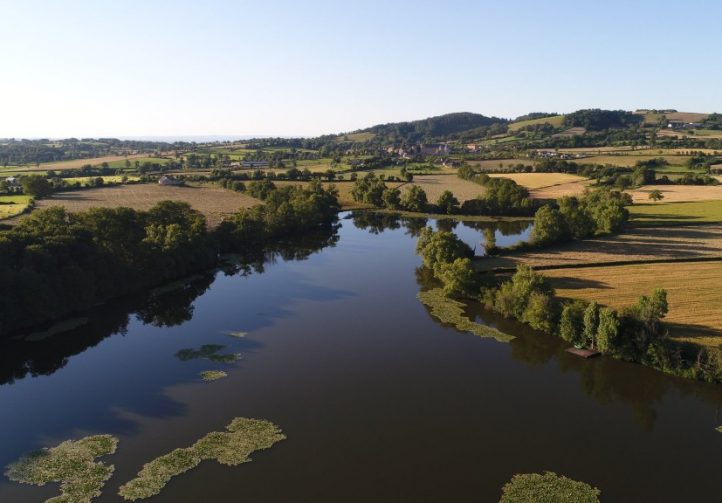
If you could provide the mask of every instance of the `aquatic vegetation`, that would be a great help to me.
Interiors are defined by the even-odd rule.
[[[25,456],[7,467],[6,475],[11,481],[40,486],[53,482],[59,482],[61,495],[48,499],[45,503],[87,503],[101,494],[101,490],[114,471],[115,466],[93,461],[98,457],[112,454],[116,451],[118,439],[109,435],[88,436],[76,441],[68,440],[54,447],[37,451]]]
[[[516,337],[502,332],[496,329],[472,321],[464,315],[464,304],[455,300],[446,297],[442,289],[438,288],[426,291],[422,291],[417,294],[418,299],[426,306],[430,309],[431,315],[443,323],[451,324],[461,331],[466,331],[483,338],[493,338],[500,342],[509,342]]]
[[[223,371],[213,370],[207,370],[200,373],[201,378],[205,381],[214,381],[222,378],[227,377],[227,373]]]
[[[541,503],[599,503],[600,490],[582,482],[576,481],[547,471],[543,474],[516,474],[502,489],[502,496],[499,503],[526,503],[530,502]]]
[[[133,501],[157,495],[173,477],[184,473],[196,467],[204,460],[214,459],[223,465],[234,466],[251,461],[249,455],[255,451],[269,448],[286,437],[277,426],[269,421],[239,417],[234,419],[226,428],[228,432],[212,432],[203,437],[190,447],[177,449],[144,465],[137,477],[120,487],[119,493],[124,499]]]
[[[216,362],[227,363],[232,363],[241,359],[242,355],[240,353],[222,354],[218,353],[225,348],[225,346],[216,344],[208,344],[202,346],[197,350],[190,348],[185,348],[178,351],[175,356],[182,361],[187,361],[195,359],[205,359]]]
[[[236,338],[243,338],[248,334],[247,332],[237,331],[229,331],[224,333],[227,335]]]
[[[722,433],[722,426],[719,427],[715,429],[717,430],[717,431],[721,433]]]

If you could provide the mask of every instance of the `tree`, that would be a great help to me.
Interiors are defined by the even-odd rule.
[[[382,199],[384,207],[391,209],[396,209],[400,208],[401,203],[400,194],[400,190],[397,188],[386,188],[382,194]]]
[[[620,326],[620,322],[616,312],[608,308],[602,308],[599,312],[599,317],[596,338],[597,344],[596,349],[605,354],[614,352],[617,344],[617,338]]]
[[[425,227],[421,232],[417,243],[416,252],[422,256],[425,266],[431,269],[435,269],[437,264],[448,263],[452,262],[459,258],[472,258],[474,254],[472,249],[452,232],[441,231],[435,232],[430,227]]]
[[[652,200],[656,202],[664,198],[664,196],[660,190],[656,189],[649,192],[648,197],[651,201]]]
[[[469,258],[456,258],[453,262],[447,263],[439,263],[434,269],[434,275],[444,284],[443,289],[446,296],[466,296],[471,295],[477,291],[477,283],[473,267]]]
[[[453,214],[458,212],[459,206],[459,202],[457,198],[449,191],[445,190],[440,196],[436,204],[438,208],[439,212],[447,214]]]
[[[428,204],[427,196],[424,190],[420,187],[416,185],[412,185],[404,194],[401,199],[401,205],[405,210],[413,212],[425,212]]]
[[[24,193],[39,198],[46,197],[52,193],[52,187],[46,178],[39,175],[22,176],[21,181]]]
[[[558,200],[559,210],[566,220],[567,224],[572,236],[577,239],[584,239],[594,235],[596,228],[595,222],[587,210],[576,197],[566,196]]]
[[[533,229],[531,235],[531,241],[537,245],[547,245],[568,240],[571,234],[566,220],[560,211],[546,204],[536,212],[535,216]]]
[[[529,296],[527,304],[522,314],[521,321],[538,330],[548,333],[552,332],[554,325],[554,309],[552,297],[548,294],[537,291],[533,291]]]
[[[582,301],[577,300],[564,305],[561,315],[559,325],[559,336],[563,339],[571,343],[576,346],[582,346],[584,342],[583,337],[583,322],[585,307],[586,307]]]
[[[592,301],[585,309],[583,319],[583,344],[593,348],[595,347],[596,336],[598,331],[599,317],[600,306],[596,302]]]

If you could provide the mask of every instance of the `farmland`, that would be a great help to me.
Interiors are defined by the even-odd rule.
[[[258,200],[243,194],[212,186],[191,187],[163,186],[155,184],[143,184],[139,185],[127,185],[58,193],[54,194],[52,198],[38,201],[37,208],[43,208],[61,206],[72,212],[79,212],[94,207],[119,207],[124,206],[133,208],[137,210],[148,210],[160,201],[169,200],[187,202],[194,208],[202,212],[206,217],[210,226],[218,225],[222,219],[241,209],[260,204]]]
[[[722,258],[722,225],[706,225],[702,226],[654,227],[634,229],[622,234],[603,236],[592,239],[571,242],[553,247],[496,257],[484,258],[478,262],[478,268],[486,270],[497,268],[512,268],[523,262],[535,267],[551,268],[556,267],[574,267],[607,263],[651,261],[666,261]]]
[[[26,209],[32,200],[32,197],[25,195],[2,195],[0,198],[0,219],[5,219],[21,213]]]
[[[530,190],[530,197],[536,199],[556,199],[567,196],[573,196],[580,197],[592,182],[586,179],[580,179],[582,180],[563,183]]]
[[[655,204],[654,206],[661,206],[665,203],[678,202],[699,201],[722,200],[722,185],[716,186],[671,185],[646,185],[640,188],[630,191],[635,204],[643,203],[649,203],[649,193],[654,190],[658,190],[662,193],[664,203]]]
[[[489,177],[495,177],[511,179],[518,184],[531,190],[561,185],[571,183],[578,183],[584,181],[584,178],[576,175],[561,173],[507,173],[502,174],[490,174]]]
[[[617,155],[597,155],[581,159],[577,162],[625,167],[632,167],[638,162],[661,158],[665,159],[672,166],[685,167],[687,162],[692,157],[681,155],[653,155],[631,154],[627,154]]]
[[[87,165],[99,165],[106,162],[112,167],[121,168],[127,159],[134,163],[135,159],[141,162],[157,158],[149,158],[147,154],[136,154],[126,156],[116,155],[92,158],[78,159],[67,161],[63,161],[44,163],[37,165],[28,165],[20,167],[14,167],[11,171],[18,172],[43,170],[41,171],[55,170],[60,171],[70,169],[77,169]]]
[[[722,222],[722,200],[658,203],[636,204],[629,208],[633,225],[638,226],[682,225],[693,223],[711,223]],[[691,189],[706,189],[707,187],[691,187]],[[715,190],[720,187],[708,187]]]
[[[552,283],[560,296],[578,298],[598,303],[618,309],[635,304],[640,295],[648,295],[654,288],[663,288],[668,292],[669,312],[666,318],[673,337],[698,344],[716,347],[722,344],[722,314],[719,309],[722,299],[722,261],[716,262],[661,264],[646,264],[622,266],[548,270],[543,274],[552,279]]]
[[[553,116],[516,122],[509,125],[509,132],[515,132],[525,127],[534,125],[549,124],[555,127],[561,127],[564,119],[564,115],[556,115],[558,116]]]
[[[445,190],[451,191],[460,202],[461,202],[481,196],[484,192],[483,186],[460,178],[452,174],[444,175],[418,175],[414,176],[413,185],[419,186],[426,192],[429,202],[435,202]],[[411,183],[404,186],[409,187]],[[402,188],[402,192],[406,189]]]

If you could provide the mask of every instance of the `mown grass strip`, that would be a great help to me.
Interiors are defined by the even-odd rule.
[[[248,456],[255,451],[269,448],[286,437],[277,426],[269,421],[239,417],[234,419],[226,428],[228,432],[212,432],[203,437],[190,447],[177,449],[144,465],[137,477],[120,487],[119,495],[130,501],[148,498],[160,493],[172,478],[193,469],[203,461],[213,459],[224,465],[235,466],[252,460]]]
[[[99,457],[113,454],[117,447],[118,439],[109,435],[88,436],[76,441],[68,440],[54,447],[33,452],[7,467],[6,475],[11,481],[40,486],[53,482],[60,483],[61,495],[48,499],[45,503],[88,503],[94,498],[100,495],[103,487],[114,471],[114,466],[94,461]]]
[[[464,304],[445,296],[442,289],[439,288],[420,292],[416,295],[420,301],[430,309],[430,314],[443,323],[449,324],[461,331],[469,332],[483,338],[492,338],[500,342],[509,342],[516,337],[502,332],[498,330],[472,321],[464,315]]]

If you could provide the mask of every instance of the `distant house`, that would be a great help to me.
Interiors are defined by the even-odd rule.
[[[256,168],[269,167],[269,161],[243,161],[242,163],[242,167],[247,168]]]
[[[183,181],[170,176],[164,175],[158,181],[159,185],[170,186],[178,186],[183,185]]]
[[[19,180],[15,177],[9,177],[5,179],[5,184],[9,193],[18,193],[22,192],[22,186]]]

